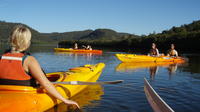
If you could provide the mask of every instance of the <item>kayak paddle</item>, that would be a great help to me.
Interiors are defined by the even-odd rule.
[[[117,80],[113,81],[106,81],[92,82],[79,81],[75,81],[63,82],[51,82],[54,84],[62,84],[75,85],[94,85],[101,84],[99,85],[108,84],[114,84],[121,83],[124,81],[122,80]]]

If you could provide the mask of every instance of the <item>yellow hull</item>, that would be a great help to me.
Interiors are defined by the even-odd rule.
[[[62,102],[61,101],[56,99],[53,97],[47,94],[46,91],[40,88],[36,88],[23,86],[16,86],[0,85],[0,111],[3,112],[42,112],[49,109],[58,104]],[[47,76],[51,81],[82,81],[95,82],[99,77],[105,65],[106,64],[100,63],[99,64],[93,65],[86,65],[83,67],[79,67],[70,69],[69,71],[65,72],[65,74],[62,72],[48,73]],[[70,98],[74,96],[87,87],[87,85],[70,85],[58,84],[56,85],[55,85],[57,90],[66,98]]]
[[[144,55],[129,54],[116,54],[116,56],[120,61],[125,62],[182,62],[186,61],[182,58],[181,57],[175,58],[170,57],[166,56],[155,57]]]

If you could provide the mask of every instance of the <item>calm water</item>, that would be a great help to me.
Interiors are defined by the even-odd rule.
[[[83,54],[61,53],[53,53],[53,47],[46,47],[42,46],[40,47],[32,46],[31,49],[32,55],[36,57],[39,61],[43,69],[47,72],[65,71],[72,67],[80,66],[86,64],[95,64],[101,62],[105,63],[106,66],[102,74],[99,79],[100,81],[117,80],[124,80],[124,82],[120,84],[114,85],[90,86],[84,91],[83,91],[78,95],[72,98],[80,104],[84,112],[148,112],[152,112],[152,109],[149,104],[147,100],[143,89],[144,83],[144,77],[148,78],[147,79],[160,96],[177,112],[196,112],[200,111],[200,59],[200,54],[182,54],[189,59],[189,63],[181,64],[163,65],[155,66],[151,64],[129,64],[129,65],[122,63],[116,58],[114,54],[124,52],[114,52],[106,51],[101,55]],[[49,110],[49,112],[66,112],[66,106],[62,104],[57,107],[53,109]],[[1,53],[6,48],[1,45]]]

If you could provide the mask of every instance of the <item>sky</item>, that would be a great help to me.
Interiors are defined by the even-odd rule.
[[[60,32],[81,31],[85,30],[90,29],[94,30],[100,28],[112,29],[118,32],[122,32],[134,34],[139,35],[147,35],[154,32],[159,33],[163,31],[163,30],[167,30],[174,26],[180,26],[184,24],[188,24],[200,19],[200,0],[0,0],[0,19],[1,21],[22,23],[27,25],[38,31],[43,33]]]

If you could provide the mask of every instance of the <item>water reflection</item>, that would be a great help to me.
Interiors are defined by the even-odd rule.
[[[172,64],[176,64],[173,62],[156,62],[158,63],[154,62],[143,62],[139,63],[120,63],[118,66],[117,64],[116,71],[123,72],[132,72],[138,69],[140,69],[152,67],[158,66],[163,67],[167,67]],[[179,64],[181,64],[180,62]]]
[[[60,54],[72,56],[73,55],[84,55],[89,56],[98,55],[102,55],[102,53],[94,53],[84,52],[86,53],[82,52],[56,52],[54,53],[59,55]]]
[[[157,66],[151,66],[153,67],[149,67],[150,79],[154,80],[156,74],[157,74],[159,67]]]
[[[159,70],[160,67],[165,68],[168,70],[169,77],[171,77],[171,75],[175,74],[176,71],[178,66],[182,65],[183,63],[166,62],[158,62],[160,63],[152,62],[147,62],[143,63],[121,63],[118,65],[117,66],[115,70],[119,72],[135,72],[137,70],[147,68],[149,69],[150,79],[154,80],[155,78],[155,76]]]
[[[67,52],[56,52],[53,54],[60,56],[66,56],[73,57],[74,60],[76,60],[80,57],[84,57],[87,61],[92,60],[93,56],[99,56],[103,54],[89,53],[81,53]]]
[[[77,102],[83,110],[82,111],[84,110],[84,106],[98,106],[98,103],[94,103],[94,101],[96,101],[101,100],[101,96],[104,94],[102,86],[98,85],[92,85],[90,86],[89,86],[78,94],[71,98],[71,100],[73,100]],[[69,106],[65,105],[67,104],[62,103],[58,105],[53,108],[52,108],[49,110],[45,112],[62,112],[75,111],[71,109],[73,108],[69,108]]]
[[[191,54],[187,56],[189,60],[188,62],[188,66],[181,69],[185,72],[196,73],[200,73],[200,54],[192,54],[191,56]]]

